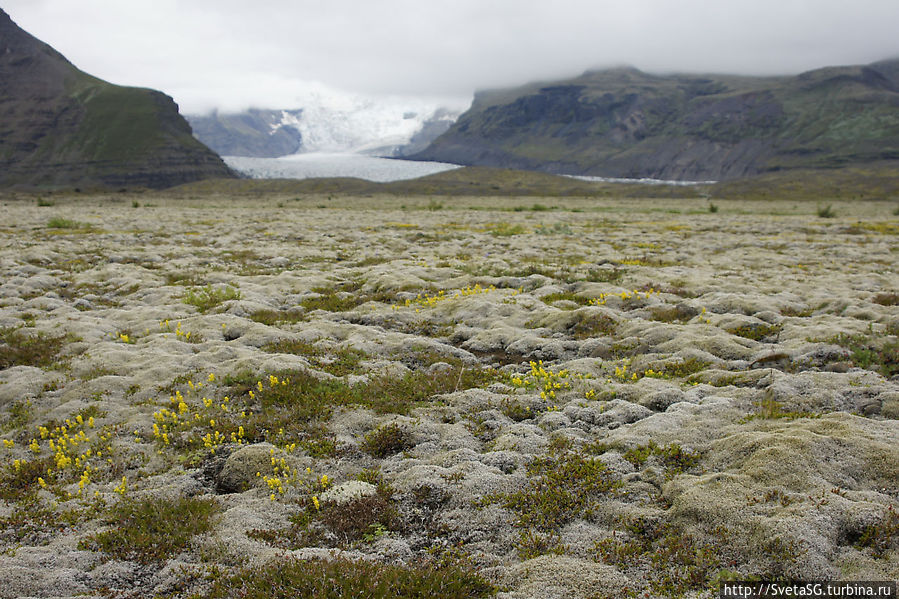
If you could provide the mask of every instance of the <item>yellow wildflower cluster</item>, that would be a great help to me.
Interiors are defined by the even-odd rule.
[[[632,382],[637,381],[640,377],[637,372],[629,371],[628,369],[630,364],[628,360],[625,360],[621,366],[616,366],[614,372],[615,378],[622,382]]]
[[[257,476],[261,476],[271,492],[270,498],[273,502],[279,495],[285,494],[285,489],[296,482],[297,478],[297,471],[291,468],[284,458],[276,459],[274,453],[274,449],[270,450],[272,470],[272,475],[270,476],[257,472]]]
[[[16,443],[12,440],[4,439],[2,441],[4,448],[10,449],[14,448],[15,444]]]
[[[458,290],[452,294],[447,294],[445,290],[442,290],[433,295],[421,293],[414,299],[408,299],[404,302],[406,307],[416,306],[431,307],[442,301],[490,292],[496,290],[496,286],[483,287],[479,284]]]
[[[608,298],[614,297],[618,297],[623,301],[634,300],[644,298],[648,299],[651,295],[660,293],[660,291],[650,288],[648,291],[642,292],[638,290],[628,291],[626,290],[619,293],[602,293],[597,297],[590,300],[588,305],[594,305],[598,306],[606,304]]]
[[[228,434],[219,430],[215,416],[231,417],[230,399],[226,396],[220,400],[214,400],[203,395],[198,402],[187,399],[204,388],[204,383],[187,380],[187,397],[178,389],[169,399],[170,407],[164,407],[153,413],[153,438],[165,447],[173,443],[173,435],[178,432],[187,431],[195,431],[197,435],[188,437],[187,444],[199,444],[215,453],[216,448],[228,441],[240,445],[246,442],[246,433],[243,425],[239,425]],[[207,383],[214,383],[216,379],[214,373],[207,375]],[[248,417],[246,411],[241,411],[237,417],[244,420]],[[258,385],[262,385],[261,380]]]
[[[181,321],[178,321],[174,330],[171,327],[170,321],[167,319],[159,323],[160,327],[164,333],[175,333],[176,339],[185,341],[186,342],[190,342],[192,332],[183,330]]]
[[[328,476],[324,474],[317,480],[313,477],[311,468],[306,467],[306,478],[301,478],[297,470],[290,467],[285,458],[276,458],[274,449],[270,450],[272,471],[271,475],[256,472],[256,476],[262,478],[270,492],[270,500],[274,501],[284,494],[289,487],[302,483],[313,496],[313,501],[317,510],[321,507],[315,493],[326,490],[330,486],[331,482]]]
[[[96,427],[94,417],[90,416],[86,419],[79,414],[71,418],[66,419],[63,424],[54,427],[44,426],[37,427],[38,438],[31,439],[28,447],[36,459],[48,459],[53,464],[46,468],[45,475],[37,478],[38,484],[45,489],[50,483],[71,481],[70,472],[79,472],[77,496],[81,496],[91,481],[91,476],[101,465],[112,464],[111,432],[105,429],[93,438],[87,433]],[[19,467],[24,466],[26,462],[17,460]]]
[[[120,332],[116,334],[116,338],[124,343],[129,344],[134,344],[135,342],[136,341],[127,334]]]
[[[541,399],[548,400],[555,399],[556,395],[556,390],[566,390],[571,388],[569,371],[564,369],[556,372],[550,369],[545,368],[542,361],[530,361],[531,369],[529,373],[523,376],[513,376],[511,381],[513,386],[520,388],[533,388],[541,390],[540,395]]]

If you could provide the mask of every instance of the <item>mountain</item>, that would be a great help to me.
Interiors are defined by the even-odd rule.
[[[431,141],[447,130],[460,113],[431,102],[411,98],[384,98],[342,93],[331,90],[313,93],[299,102],[303,107],[283,110],[252,109],[237,113],[214,113],[203,115],[187,115],[196,137],[223,156],[272,157],[311,152],[358,153],[392,157],[399,157],[425,149]]]
[[[210,177],[229,177],[234,176],[220,158],[193,137],[190,127],[178,112],[178,107],[170,97],[153,90],[116,86],[82,72],[51,47],[19,28],[4,11],[0,10],[0,185],[51,186],[79,185],[120,187],[127,186],[162,188]]]
[[[302,133],[291,122],[300,118],[302,110],[273,110],[251,109],[240,113],[220,113],[216,111],[208,115],[186,115],[196,138],[223,156],[245,156],[269,158],[298,153],[302,146]]]
[[[716,75],[651,75],[630,67],[591,71],[571,80],[526,85],[520,88],[479,92],[470,108],[447,131],[413,159],[536,170],[568,174],[614,177],[692,180],[726,180],[784,169],[836,167],[899,159],[899,59],[863,66],[829,67],[787,77],[755,77]]]

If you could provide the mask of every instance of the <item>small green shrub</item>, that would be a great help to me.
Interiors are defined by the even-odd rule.
[[[534,417],[534,412],[529,405],[523,404],[522,402],[508,398],[504,398],[501,402],[500,407],[500,411],[507,417],[516,422],[523,421]]]
[[[847,348],[851,354],[850,358],[854,365],[864,369],[878,371],[888,378],[899,372],[899,340],[889,339],[887,335],[878,335],[870,332],[866,334],[851,334],[841,333],[824,340]]]
[[[817,211],[817,215],[821,218],[832,218],[836,217],[836,212],[832,208],[830,204],[825,207],[818,207]]]
[[[782,325],[761,325],[751,324],[732,328],[726,330],[731,334],[751,340],[760,341],[778,334],[782,330]]]
[[[899,293],[893,292],[882,292],[884,293],[879,293],[871,300],[875,303],[885,306],[894,306],[899,305]]]
[[[396,299],[395,294],[387,292],[364,293],[360,291],[361,284],[354,281],[339,288],[317,287],[312,289],[317,295],[304,298],[299,304],[308,311],[317,310],[323,310],[331,312],[344,312],[355,308],[370,301],[393,303]]]
[[[301,310],[280,310],[262,309],[253,312],[249,316],[250,319],[256,322],[270,326],[283,322],[291,324],[305,320],[305,313]]]
[[[240,291],[230,286],[215,288],[210,285],[204,287],[187,289],[182,297],[182,301],[186,304],[195,306],[202,314],[218,306],[226,301],[239,299],[241,296]]]
[[[61,217],[53,217],[48,221],[47,226],[48,228],[67,229],[88,229],[92,227],[89,224],[69,219]]]
[[[613,336],[617,329],[617,323],[610,317],[604,314],[592,314],[575,323],[569,330],[569,334],[574,338],[579,340],[604,336]]]
[[[497,223],[489,227],[487,231],[492,235],[498,237],[507,237],[526,233],[526,229],[521,225],[517,224],[513,225],[505,222]]]
[[[361,447],[366,453],[378,458],[385,458],[395,454],[412,448],[414,445],[411,432],[407,429],[394,422],[383,426],[368,433],[365,437]]]
[[[625,269],[617,268],[607,269],[595,267],[588,269],[587,273],[581,280],[592,282],[617,283],[622,279],[625,273]]]
[[[78,546],[83,549],[103,551],[116,559],[134,561],[145,564],[166,561],[187,547],[194,536],[210,531],[213,526],[213,517],[220,509],[217,502],[213,499],[188,498],[168,499],[161,498],[133,499],[125,498],[108,512],[108,521],[116,527],[90,536]]]
[[[683,449],[679,444],[674,443],[664,446],[660,446],[651,440],[648,444],[632,448],[624,453],[623,457],[639,469],[652,457],[657,458],[661,463],[665,471],[666,477],[671,478],[696,467],[699,462],[699,454]]]
[[[555,223],[552,225],[540,225],[535,228],[535,233],[541,235],[572,235],[573,233],[572,229],[567,224],[561,223]]]
[[[895,548],[899,540],[899,515],[891,504],[880,522],[865,527],[855,544],[856,548],[871,548],[873,555],[878,558],[884,557],[891,548]]]
[[[304,356],[315,367],[335,376],[344,376],[348,374],[357,374],[361,372],[360,365],[362,361],[368,358],[368,353],[352,348],[338,348],[330,352],[310,343],[301,340],[283,339],[276,342],[263,346],[263,351],[274,353],[285,353]]]
[[[521,550],[532,558],[534,547],[547,539],[539,535],[557,534],[561,527],[575,518],[589,518],[598,507],[601,499],[620,488],[620,482],[603,462],[593,456],[572,451],[567,447],[550,446],[549,454],[535,459],[527,467],[527,482],[524,489],[509,493],[491,494],[484,501],[488,503],[497,503],[516,514],[516,524],[523,532]],[[555,546],[550,542],[547,547]]]
[[[291,559],[274,561],[264,566],[239,570],[227,576],[214,576],[209,589],[193,596],[192,599],[229,599],[233,597],[248,599],[294,599],[300,597],[314,597],[318,599],[348,599],[362,597],[369,599],[478,599],[496,594],[494,588],[472,571],[453,565],[439,565],[400,566],[367,561],[355,561],[339,558],[325,561],[314,560],[304,561]]]
[[[590,304],[591,298],[582,297],[573,292],[557,292],[546,295],[540,298],[542,302],[548,305],[551,305],[556,302],[562,300],[575,302],[577,305],[584,306]]]
[[[706,362],[697,358],[688,358],[679,362],[666,364],[664,368],[664,375],[677,378],[690,376],[708,368],[709,364]]]
[[[16,501],[33,494],[38,490],[39,485],[38,478],[46,475],[47,470],[55,468],[57,464],[52,457],[45,457],[29,461],[27,460],[18,461],[18,468],[15,462],[4,465],[0,470],[0,499],[11,501]]]
[[[720,549],[703,541],[671,524],[650,522],[643,518],[632,518],[621,523],[625,534],[600,540],[595,544],[596,560],[614,565],[624,570],[632,568],[646,572],[648,585],[652,596],[665,597],[680,597],[691,591],[714,587],[715,576],[721,569]]]
[[[0,327],[0,369],[5,369],[14,366],[33,366],[43,368],[50,367],[57,363],[62,349],[67,342],[75,340],[70,335],[53,336],[42,333],[27,335],[18,327]]]

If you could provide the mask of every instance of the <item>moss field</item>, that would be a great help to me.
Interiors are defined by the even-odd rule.
[[[164,193],[0,195],[0,597],[480,597],[519,598],[714,597],[722,580],[894,580],[899,578],[899,211],[896,201],[763,200],[350,195],[184,189]]]

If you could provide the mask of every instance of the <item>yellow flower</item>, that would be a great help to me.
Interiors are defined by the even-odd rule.
[[[317,496],[313,496],[312,500],[316,510],[320,510],[320,502]]]

